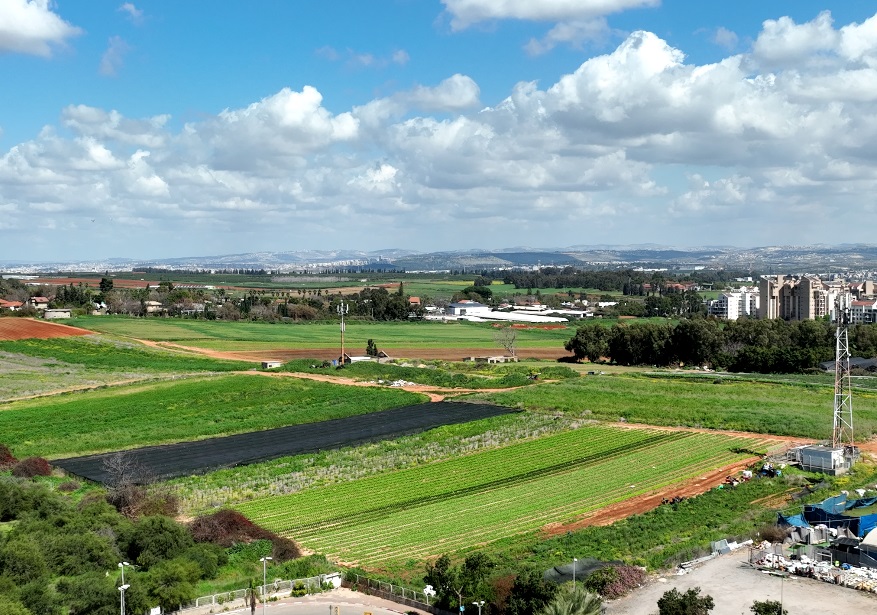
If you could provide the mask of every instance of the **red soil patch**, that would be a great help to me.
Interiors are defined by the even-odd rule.
[[[0,341],[10,341],[26,339],[48,339],[62,337],[91,335],[95,332],[51,322],[34,320],[27,318],[5,317],[0,319]]]
[[[647,512],[661,505],[663,499],[676,497],[689,498],[704,493],[724,482],[727,476],[731,476],[755,463],[761,457],[752,457],[745,460],[717,469],[695,478],[663,488],[657,491],[632,498],[597,510],[573,522],[565,524],[555,523],[544,526],[541,531],[545,537],[556,536],[591,526],[606,526],[633,515]]]

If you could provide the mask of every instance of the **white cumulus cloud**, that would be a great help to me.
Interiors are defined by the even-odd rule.
[[[451,16],[451,24],[454,29],[461,30],[479,22],[508,19],[538,21],[565,21],[584,20],[630,9],[659,5],[661,0],[482,0],[442,0],[446,10]]]
[[[0,4],[0,51],[23,53],[47,57],[51,56],[53,48],[64,44],[69,39],[80,34],[82,30],[66,22],[53,11],[49,0],[3,0]]]

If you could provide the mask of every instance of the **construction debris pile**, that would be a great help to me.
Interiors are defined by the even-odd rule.
[[[828,561],[818,561],[805,555],[801,555],[794,559],[787,558],[784,554],[776,552],[777,546],[765,541],[751,550],[750,555],[750,563],[765,573],[772,573],[776,571],[782,574],[789,574],[816,579],[829,583],[839,585],[873,593],[877,593],[877,569],[860,567]]]

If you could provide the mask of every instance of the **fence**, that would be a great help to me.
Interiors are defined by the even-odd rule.
[[[267,601],[291,595],[295,587],[303,587],[310,593],[321,590],[325,583],[330,583],[335,587],[340,586],[340,573],[332,574],[293,580],[276,580],[267,584],[264,589],[261,585],[254,587],[259,601]],[[183,605],[176,613],[190,612],[194,615],[195,612],[206,613],[214,612],[217,606],[222,610],[232,610],[246,607],[249,589],[239,589],[197,598],[193,601]]]
[[[348,576],[349,580],[342,584],[352,589],[425,611],[437,615],[454,615],[454,613],[436,607],[430,604],[430,598],[421,591],[414,590],[382,581],[372,579],[355,573],[355,581]]]

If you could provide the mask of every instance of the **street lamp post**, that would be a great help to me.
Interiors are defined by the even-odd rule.
[[[263,601],[263,606],[262,611],[264,615],[265,611],[265,604],[267,600],[267,590],[266,588],[267,584],[266,577],[266,573],[267,561],[274,559],[269,556],[260,558],[260,560],[263,564],[263,585],[262,589]]]
[[[131,566],[133,565],[129,563],[124,561],[117,564],[117,565],[121,570],[121,584],[124,585],[125,583],[125,579],[124,574],[125,566]]]
[[[485,602],[484,600],[479,600],[481,601],[476,601],[471,604],[475,605],[478,609],[478,615],[481,615],[481,609]]]
[[[573,564],[573,573],[572,580],[573,586],[575,586],[576,578],[576,576],[577,558],[574,557]]]
[[[345,326],[344,317],[349,311],[349,303],[345,303],[343,299],[341,299],[336,309],[341,318],[341,323],[340,327],[341,335],[341,364],[344,365],[344,340]]]
[[[119,587],[120,593],[120,611],[121,615],[125,615],[125,591],[131,586],[127,584],[123,584]]]

